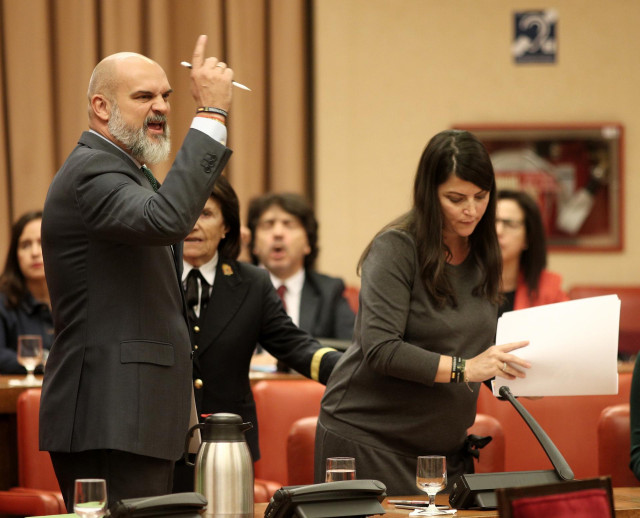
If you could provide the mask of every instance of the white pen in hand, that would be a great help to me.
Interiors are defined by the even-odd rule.
[[[238,82],[232,80],[232,84],[237,87],[248,91],[252,90],[248,87]],[[192,67],[191,63],[190,63],[186,61],[181,61],[180,65],[187,68],[191,69]]]

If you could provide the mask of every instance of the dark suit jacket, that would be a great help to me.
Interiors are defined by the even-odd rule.
[[[348,340],[352,338],[355,316],[343,294],[345,286],[341,279],[332,277],[310,270],[306,270],[304,283],[301,296],[300,317],[299,326],[313,336],[319,338],[331,338]]]
[[[161,189],[155,194],[143,174],[126,154],[96,134],[84,131],[79,142],[53,180],[45,202],[42,224],[42,242],[46,275],[52,304],[56,337],[46,366],[40,412],[40,448],[51,451],[72,452],[96,449],[114,449],[164,459],[176,459],[181,456],[189,418],[192,364],[189,334],[178,270],[182,269],[181,246],[170,246],[181,241],[192,229],[231,151],[198,130],[191,128]]]
[[[258,428],[255,405],[249,379],[250,363],[257,343],[274,356],[307,377],[311,377],[311,361],[314,355],[322,346],[308,334],[295,326],[285,311],[266,270],[244,263],[232,261],[219,261],[209,303],[199,322],[200,333],[191,333],[196,347],[194,359],[194,379],[202,380],[202,387],[194,389],[199,413],[231,412],[241,415],[245,421],[251,421],[254,427],[246,435],[254,460],[259,459]],[[317,380],[325,384],[341,353],[333,351],[322,356]]]

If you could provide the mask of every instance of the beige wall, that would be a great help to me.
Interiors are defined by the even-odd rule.
[[[355,269],[361,251],[380,226],[408,208],[416,162],[430,136],[457,123],[514,122],[584,122],[615,121],[623,124],[626,132],[625,167],[625,249],[615,253],[551,253],[549,267],[563,275],[566,287],[579,283],[640,283],[640,242],[636,223],[640,218],[640,147],[635,145],[640,137],[640,3],[636,0],[555,0],[541,4],[527,0],[316,0],[314,4],[315,64],[316,203],[320,223],[320,269],[359,285]],[[553,8],[558,12],[558,59],[555,65],[514,65],[510,52],[514,9]]]

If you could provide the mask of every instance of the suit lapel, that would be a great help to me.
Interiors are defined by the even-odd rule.
[[[170,247],[171,252],[173,257],[174,264],[181,295],[183,311],[183,315],[189,327],[190,327],[187,308],[185,295],[182,280],[183,264],[183,260],[182,256],[183,252],[183,241],[175,244]]]
[[[316,318],[320,302],[320,297],[307,270],[305,274],[305,283],[304,281],[301,297],[299,328],[307,330],[312,336],[314,333]]]
[[[243,280],[239,272],[237,263],[226,261],[218,265],[209,303],[204,314],[200,317],[202,334],[199,340],[201,349],[205,349],[211,345],[237,312],[244,300],[249,288],[248,282]]]
[[[127,153],[123,150],[119,148],[114,144],[102,137],[89,131],[84,131],[81,136],[78,143],[81,145],[87,146],[93,149],[98,149],[118,157],[125,161],[131,168],[132,172],[139,173],[135,175],[141,185],[144,178],[138,167]]]
[[[175,267],[178,275],[179,282],[181,282],[183,269],[183,242],[181,241],[173,245],[172,246],[172,250]]]
[[[150,190],[154,190],[146,180],[138,167],[134,162],[131,157],[122,150],[102,137],[89,131],[84,131],[81,136],[78,143],[82,145],[107,152],[122,159],[129,165],[134,178],[143,187]],[[183,265],[182,255],[183,243],[180,242],[168,248],[168,252],[171,253],[176,273],[176,278],[180,288],[183,304],[183,312],[186,320],[187,317],[186,304],[182,287],[182,280],[181,280]]]

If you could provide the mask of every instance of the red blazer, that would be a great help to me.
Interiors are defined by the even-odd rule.
[[[570,300],[568,296],[562,289],[562,277],[558,274],[547,270],[543,270],[540,277],[537,296],[534,298],[533,303],[529,299],[527,286],[522,275],[520,276],[514,302],[514,310],[554,303]]]

